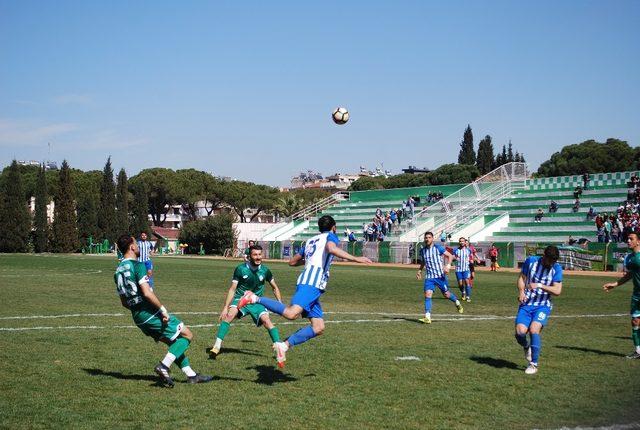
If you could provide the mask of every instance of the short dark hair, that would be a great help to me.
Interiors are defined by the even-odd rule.
[[[434,236],[432,232],[430,231],[428,231],[424,233],[425,238],[428,234],[429,235],[433,237]]]
[[[122,254],[126,253],[131,245],[135,239],[129,234],[123,234],[118,238],[117,242],[117,246],[120,251]]]
[[[560,255],[559,250],[556,246],[550,245],[545,248],[542,260],[543,266],[549,268],[558,261]]]
[[[264,249],[259,245],[253,245],[249,247],[249,252],[254,251],[252,250],[257,250],[261,251]]]
[[[321,233],[330,231],[336,224],[336,222],[332,216],[328,215],[323,215],[323,216],[319,218],[318,223],[319,230]]]

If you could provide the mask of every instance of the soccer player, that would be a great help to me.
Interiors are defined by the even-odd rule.
[[[443,296],[454,302],[459,313],[463,313],[463,308],[460,302],[455,295],[449,291],[447,275],[450,268],[450,264],[453,257],[442,245],[435,244],[432,231],[424,233],[424,245],[420,251],[420,266],[417,273],[416,278],[421,280],[422,274],[422,269],[425,268],[424,292],[425,300],[424,304],[425,312],[425,317],[418,320],[426,324],[431,324],[432,295],[436,286],[439,288]],[[443,256],[447,262],[443,268],[442,260]]]
[[[189,361],[185,354],[193,337],[191,331],[178,319],[173,315],[169,314],[151,288],[145,265],[137,260],[140,255],[140,250],[134,237],[127,235],[121,235],[117,242],[117,246],[123,254],[124,258],[118,266],[114,276],[114,280],[123,306],[131,311],[133,320],[145,335],[168,345],[168,351],[162,361],[155,366],[154,371],[160,376],[162,385],[173,387],[175,383],[170,375],[169,369],[174,363],[180,367],[187,377],[188,383],[199,383],[210,382],[213,378],[209,376],[198,374],[190,367]]]
[[[264,283],[268,282],[272,287],[274,295],[278,301],[282,302],[279,289],[269,268],[262,264],[262,247],[258,245],[251,245],[250,250],[249,261],[238,265],[234,271],[232,280],[219,320],[222,321],[219,327],[213,347],[209,351],[210,355],[214,357],[219,353],[224,339],[230,328],[231,323],[235,318],[239,319],[249,314],[257,327],[264,324],[274,344],[280,341],[279,332],[270,319],[269,314],[265,307],[259,303],[246,305],[239,311],[237,305],[238,301],[246,291],[251,291],[260,297],[264,295]],[[284,357],[278,361],[278,367],[284,367]]]
[[[640,237],[638,232],[632,232],[628,234],[627,243],[631,252],[624,259],[624,273],[622,277],[615,282],[604,284],[603,289],[607,292],[623,284],[632,278],[633,284],[633,290],[631,300],[631,308],[630,312],[632,331],[632,337],[635,349],[633,353],[626,357],[630,359],[640,359]]]
[[[251,239],[248,243],[248,245],[244,252],[243,257],[245,262],[249,261],[250,257],[251,247],[255,245],[255,242],[252,240]]]
[[[453,256],[456,262],[455,274],[462,297],[462,301],[470,302],[471,300],[470,271],[470,264],[472,257],[471,250],[467,247],[467,243],[465,237],[459,237],[459,247],[453,251]]]
[[[260,297],[251,291],[246,291],[238,304],[238,310],[247,305],[257,303],[264,305],[267,309],[282,316],[287,319],[294,320],[302,316],[309,319],[311,324],[300,329],[291,335],[285,342],[275,342],[276,355],[284,357],[287,350],[292,347],[303,343],[324,333],[324,327],[323,312],[320,299],[326,288],[329,278],[329,270],[334,257],[340,258],[359,263],[368,264],[372,261],[365,257],[356,257],[344,251],[338,247],[340,241],[336,233],[336,222],[330,215],[324,215],[318,220],[318,224],[320,233],[306,241],[305,246],[288,261],[290,266],[306,265],[297,280],[296,291],[291,300],[289,307],[278,301],[264,297]]]
[[[151,260],[151,256],[153,253],[153,247],[151,242],[147,240],[147,233],[143,231],[140,235],[140,239],[138,242],[139,254],[138,261],[144,263],[149,281],[150,286],[154,288],[153,268],[153,264]]]
[[[525,357],[529,364],[525,371],[526,374],[535,374],[538,370],[538,361],[541,348],[541,331],[547,321],[552,309],[551,297],[561,295],[563,273],[562,268],[557,262],[560,253],[556,246],[550,245],[545,248],[543,256],[533,256],[526,258],[517,281],[519,295],[518,299],[520,304],[515,323],[515,336],[517,341],[524,349]],[[530,342],[527,341],[527,333],[530,337]]]
[[[475,248],[467,238],[466,241],[466,245],[471,252],[471,259],[469,263],[470,276],[468,281],[471,289],[473,289],[475,276],[475,264],[479,264],[479,260],[477,256],[477,252]]]

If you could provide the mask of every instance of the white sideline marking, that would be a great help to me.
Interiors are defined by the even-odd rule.
[[[137,328],[133,325],[125,325],[109,326],[87,325],[83,326],[78,325],[74,326],[60,326],[16,327],[0,327],[0,331],[12,332],[17,331],[46,330],[101,329],[114,329]],[[460,316],[446,317],[433,318],[433,322],[444,321],[458,322],[461,321],[477,321],[500,320],[513,320],[514,316],[472,316],[462,317]],[[344,320],[325,320],[325,324],[380,323],[407,322],[405,318],[393,318],[389,319],[366,319]],[[557,316],[554,318],[591,318],[627,316],[629,314],[598,314],[596,315],[573,315]],[[305,320],[299,321],[279,321],[277,325],[305,325],[309,323]],[[218,326],[220,324],[210,323],[208,324],[203,324],[187,325],[191,328],[209,328]],[[255,326],[251,323],[237,323],[237,325]],[[422,314],[410,314],[413,316],[419,316]],[[106,314],[112,317],[113,314]]]
[[[87,313],[85,314],[78,313],[74,314],[42,315],[18,316],[10,316],[0,317],[0,320],[52,319],[67,318],[96,317],[120,317],[128,314],[122,313]],[[396,317],[420,317],[424,314],[410,313],[376,312],[361,312],[355,311],[351,312],[345,311],[329,311],[324,314],[347,315],[372,315]],[[508,319],[515,318],[515,315],[511,316],[481,315],[439,314],[441,318],[437,318],[443,321],[443,317],[456,317],[456,320],[461,319]],[[611,317],[627,316],[627,313],[619,313],[617,314],[594,314],[572,315],[552,315],[553,318],[588,318]],[[219,312],[205,311],[185,311],[183,312],[170,312],[171,314],[182,315],[219,315]]]
[[[398,361],[420,361],[422,360],[418,357],[414,356],[403,356],[399,357],[395,357],[395,360]]]

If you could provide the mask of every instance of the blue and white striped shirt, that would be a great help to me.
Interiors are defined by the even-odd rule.
[[[526,301],[521,305],[526,306],[547,306],[552,309],[551,294],[539,288],[533,290],[529,289],[529,285],[533,283],[538,283],[547,286],[562,282],[563,273],[561,265],[556,263],[549,269],[544,268],[542,261],[542,257],[538,256],[531,256],[526,259],[522,267],[522,274],[526,275],[525,286],[525,293]]]
[[[456,272],[460,273],[461,272],[466,272],[470,270],[469,264],[471,257],[471,252],[469,248],[466,247],[462,248],[455,248],[454,253],[457,259],[456,266]]]
[[[304,256],[305,262],[305,268],[299,276],[297,280],[297,285],[302,285],[311,286],[323,290],[325,289],[329,278],[329,270],[333,259],[333,255],[327,252],[326,246],[328,242],[340,243],[339,238],[332,232],[323,232],[307,240],[305,246],[300,248],[300,254]]]
[[[147,241],[138,241],[138,245],[140,253],[138,260],[140,262],[145,262],[150,260],[151,258],[152,244],[150,241],[146,240]]]
[[[425,279],[441,278],[445,276],[442,261],[442,256],[446,251],[443,246],[433,243],[431,247],[424,246],[420,251],[421,260],[426,268]]]

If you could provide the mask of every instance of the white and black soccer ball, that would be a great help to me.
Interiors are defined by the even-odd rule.
[[[349,113],[347,109],[343,107],[339,107],[334,110],[332,114],[332,118],[335,123],[339,125],[342,125],[346,123],[349,119]]]

